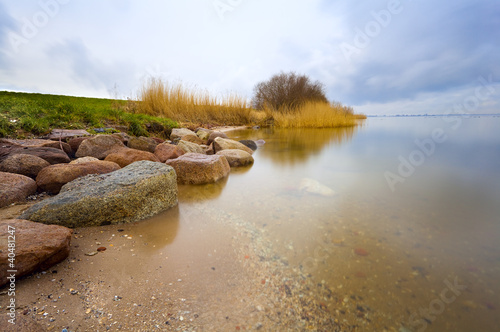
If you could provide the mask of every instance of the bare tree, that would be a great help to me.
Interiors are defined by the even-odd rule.
[[[324,85],[318,81],[312,82],[306,75],[298,75],[293,72],[286,73],[282,72],[273,76],[267,81],[258,83],[254,88],[254,97],[252,101],[253,107],[257,109],[262,109],[265,107],[270,107],[276,110],[294,110],[301,106],[308,101],[315,101],[328,102],[324,92]]]

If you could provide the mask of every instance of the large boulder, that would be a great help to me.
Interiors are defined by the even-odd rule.
[[[170,140],[174,141],[175,140],[180,140],[181,138],[182,137],[186,135],[197,135],[194,132],[186,128],[174,128],[171,133],[170,136]]]
[[[155,149],[158,144],[153,138],[146,137],[140,136],[142,137],[131,137],[128,142],[127,146],[130,148],[149,152],[154,153]]]
[[[50,166],[49,162],[39,157],[31,155],[21,154],[14,154],[10,155],[0,163],[0,171],[24,175],[30,177],[34,179],[43,168]]]
[[[78,158],[87,156],[91,156],[100,159],[104,159],[108,155],[116,151],[121,148],[124,148],[125,146],[119,139],[113,136],[109,135],[96,135],[98,136],[84,140],[80,145],[75,155]]]
[[[182,140],[180,140],[177,145],[184,153],[194,153],[205,154],[205,149],[199,145],[198,144]]]
[[[7,247],[7,242],[15,243],[15,261],[16,279],[34,272],[45,270],[62,261],[68,257],[70,250],[70,243],[72,230],[65,227],[53,225],[45,225],[26,220],[12,219],[0,220],[0,242],[5,244],[0,252],[0,287],[7,283],[8,270],[14,270],[10,268],[9,255],[10,252]],[[15,242],[8,241],[15,237]]]
[[[36,192],[37,188],[36,182],[31,178],[23,175],[4,172],[0,172],[0,208],[11,204],[17,202],[25,200],[27,196],[34,194]]]
[[[228,137],[225,133],[216,131],[215,131],[211,133],[210,134],[207,143],[207,145],[211,145],[215,139],[215,138],[219,137],[224,138],[228,138]]]
[[[215,153],[216,153],[222,150],[233,149],[239,149],[245,151],[250,154],[253,154],[253,150],[249,148],[243,144],[239,142],[234,140],[218,137],[214,139],[213,146]]]
[[[161,162],[153,153],[145,151],[128,148],[122,148],[108,155],[104,160],[107,161],[113,162],[123,167],[127,166],[137,161],[147,160],[155,162]]]
[[[53,225],[45,225],[26,220],[12,219],[0,220],[0,242],[7,244],[9,239],[15,238],[15,261],[16,279],[37,271],[43,271],[64,260],[68,257],[72,231],[71,229],[65,227]],[[7,283],[8,270],[14,270],[9,265],[9,251],[6,245],[0,252],[0,287]]]
[[[211,156],[195,153],[187,153],[175,159],[167,160],[166,164],[172,166],[175,170],[177,174],[177,181],[181,184],[202,184],[215,182],[227,176],[230,171],[230,167],[225,157],[220,155],[211,155]]]
[[[63,164],[52,165],[41,170],[36,178],[36,182],[39,188],[44,191],[55,194],[59,193],[60,190],[63,185],[85,175],[94,174],[105,174],[122,168],[116,163],[108,161],[103,161],[99,160],[97,161],[92,161],[83,163]]]
[[[63,186],[58,195],[39,202],[25,211],[19,218],[49,224],[57,224],[72,228],[104,225],[133,222],[152,216],[177,204],[177,189],[176,174],[173,168],[162,163],[147,161],[138,161],[126,167],[108,174],[98,175],[89,175],[75,180]]]
[[[254,159],[251,154],[245,151],[237,149],[229,149],[227,150],[222,150],[216,153],[217,155],[221,155],[225,157],[231,167],[236,167],[247,166],[253,164],[254,160]]]
[[[176,145],[171,144],[167,143],[163,143],[158,145],[157,146],[154,153],[156,157],[161,161],[159,162],[165,162],[166,160],[173,159],[177,158],[184,154],[184,151]]]

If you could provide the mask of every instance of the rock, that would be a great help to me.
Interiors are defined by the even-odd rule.
[[[68,144],[69,144],[72,150],[72,154],[75,155],[81,143],[85,140],[89,138],[90,137],[77,137],[68,140]]]
[[[184,135],[186,136],[182,136],[181,139],[183,141],[194,143],[198,145],[200,145],[204,143],[197,135]]]
[[[17,202],[24,201],[26,197],[35,193],[37,189],[37,186],[35,181],[29,177],[23,175],[4,172],[0,172],[0,208],[11,204]]]
[[[69,163],[70,159],[68,155],[63,151],[59,149],[47,147],[28,147],[22,146],[18,144],[13,144],[4,140],[0,139],[0,162],[2,161],[10,155],[19,154],[24,154],[36,156],[41,158],[47,161],[51,164],[64,163]]]
[[[202,184],[215,182],[227,176],[230,171],[230,167],[225,157],[220,155],[215,155],[209,156],[196,153],[187,153],[175,159],[167,160],[166,164],[172,166],[175,170],[177,174],[177,181],[181,184]]]
[[[240,140],[239,142],[248,147],[254,151],[257,150],[257,145],[255,141],[251,140]]]
[[[85,130],[81,129],[72,130],[64,129],[53,129],[51,133],[49,134],[47,138],[51,140],[57,140],[55,141],[61,140],[65,141],[65,140],[77,137],[84,136],[90,136],[91,134]]]
[[[354,253],[360,256],[368,256],[369,252],[362,248],[355,248],[354,251]]]
[[[245,151],[250,154],[253,154],[253,150],[251,149],[239,142],[234,140],[218,137],[214,139],[213,145],[214,149],[215,153],[216,153],[222,150],[231,149],[239,149]]]
[[[173,140],[178,140],[182,137],[186,135],[196,135],[194,132],[186,128],[174,128],[171,133],[170,136],[170,140],[175,141]]]
[[[130,141],[131,136],[125,133],[121,132],[119,133],[114,133],[110,135],[117,138],[125,144],[123,145],[128,145],[129,139]]]
[[[10,141],[17,145],[24,147],[34,148],[47,147],[58,149],[63,151],[67,154],[71,156],[72,152],[70,145],[64,142],[55,141],[46,139],[26,139],[22,140],[8,140]]]
[[[196,131],[196,135],[204,142],[208,142],[209,137],[213,130],[211,130],[203,128],[198,128]]]
[[[224,138],[228,138],[228,137],[225,133],[221,132],[213,131],[209,136],[207,143],[207,145],[211,145],[215,139],[215,138],[219,137]]]
[[[152,216],[177,204],[177,189],[176,174],[173,168],[162,163],[147,161],[138,161],[126,167],[108,174],[98,175],[90,175],[79,178],[63,186],[58,195],[44,200],[32,206],[22,214],[20,218],[48,224],[56,224],[71,227],[85,227],[134,222]]]
[[[34,179],[41,170],[46,167],[51,165],[49,162],[39,157],[33,155],[19,154],[13,154],[15,155],[10,155],[0,163],[0,171],[24,175],[30,177]]]
[[[317,181],[313,179],[307,178],[303,178],[300,183],[299,188],[300,191],[304,191],[310,193],[319,195],[324,196],[332,196],[336,193],[335,192],[326,186],[321,184]]]
[[[12,219],[7,220],[0,220],[0,243],[7,243],[10,235],[9,230],[15,229],[15,259],[16,279],[34,272],[45,270],[62,261],[68,257],[70,250],[70,243],[72,230],[65,227],[50,225],[45,225],[26,220]],[[9,271],[8,250],[5,247],[0,253],[0,286],[7,284],[7,269]]]
[[[146,137],[140,136],[142,137],[131,137],[128,142],[127,146],[130,148],[149,152],[154,153],[155,149],[158,144],[154,139]]]
[[[176,145],[171,144],[167,143],[163,143],[158,145],[157,146],[154,153],[156,157],[161,161],[159,162],[165,162],[166,160],[178,158],[180,156],[184,154],[184,151]]]
[[[204,149],[199,145],[194,143],[181,140],[180,139],[177,146],[185,153],[194,153],[205,154],[205,149]]]
[[[260,147],[264,145],[265,143],[266,142],[262,139],[258,139],[260,140],[256,140],[255,142],[258,148],[259,147]]]
[[[76,164],[85,163],[93,161],[97,161],[100,159],[96,159],[98,158],[87,156],[89,157],[84,157],[76,159],[71,161],[70,164]]]
[[[121,167],[127,166],[137,161],[146,160],[156,162],[161,162],[154,154],[150,152],[133,149],[124,147],[108,155],[104,160],[116,163]]]
[[[253,164],[254,160],[252,156],[249,153],[242,150],[236,149],[229,149],[227,150],[222,150],[218,152],[217,151],[217,155],[222,155],[226,158],[228,162],[231,167],[236,167],[245,166]]]
[[[94,137],[84,140],[80,145],[75,155],[78,158],[87,156],[91,156],[100,159],[104,159],[108,155],[116,151],[121,148],[124,148],[125,146],[119,139],[113,136],[109,135],[98,135]]]
[[[105,174],[120,169],[120,166],[116,163],[108,161],[103,161],[100,160],[96,161],[92,161],[84,163],[66,164],[60,164],[52,165],[43,169],[37,176],[36,181],[38,187],[44,191],[55,194],[58,193],[63,185],[85,175],[94,174]]]

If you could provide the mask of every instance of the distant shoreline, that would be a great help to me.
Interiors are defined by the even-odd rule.
[[[365,115],[368,117],[461,117],[468,116],[466,117],[485,116],[491,116],[495,117],[498,116],[500,117],[500,113],[492,113],[490,114],[426,114],[422,115],[414,114],[408,114],[388,115]]]

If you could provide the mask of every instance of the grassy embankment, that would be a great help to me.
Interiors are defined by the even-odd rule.
[[[129,133],[137,136],[142,135],[148,135],[147,124],[158,123],[168,128],[176,127],[177,123],[169,119],[130,112],[131,105],[128,101],[51,95],[24,93],[19,93],[0,91],[0,137],[13,137],[20,138],[43,135],[49,133],[53,128],[76,129],[84,129],[119,126],[123,126]]]

